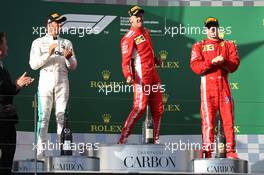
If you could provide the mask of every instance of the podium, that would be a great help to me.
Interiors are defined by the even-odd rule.
[[[78,156],[52,156],[44,158],[44,161],[39,161],[35,162],[35,160],[26,160],[16,161],[14,162],[13,167],[14,172],[35,172],[35,169],[37,170],[36,172],[74,172],[79,171],[77,172],[92,171],[99,171],[99,158],[92,157]]]
[[[218,158],[212,158],[204,159],[206,158],[202,159],[194,159],[193,162],[193,169],[194,173],[218,173],[222,174],[231,173],[248,173],[248,165],[247,161],[239,159]]]
[[[14,172],[35,172],[35,167],[40,174],[47,174],[51,173],[55,174],[63,172],[69,174],[78,172],[81,173],[91,174],[95,173],[100,174],[123,173],[145,174],[146,173],[162,174],[197,173],[221,174],[232,173],[248,173],[248,165],[247,161],[239,159],[216,158],[204,159],[200,159],[202,150],[188,150],[174,149],[173,151],[167,147],[169,145],[159,144],[125,144],[121,145],[116,144],[112,145],[100,145],[99,151],[93,152],[86,152],[87,155],[79,156],[56,156],[46,157],[44,162],[37,162],[37,167],[36,165],[34,160],[20,161],[14,163]]]
[[[167,149],[165,145],[161,144],[145,144],[139,145],[125,144],[123,145],[100,145],[99,155],[100,159],[100,171],[107,172],[113,172],[118,171],[135,173],[136,172],[144,172],[148,171],[153,172],[157,171],[168,172],[192,172],[192,167],[191,165],[192,159],[197,158],[201,155],[199,151],[180,150],[172,151]]]
[[[18,172],[34,172],[36,168],[37,172],[41,172],[44,171],[44,162],[42,161],[36,161],[35,163],[35,160],[18,160],[13,162],[13,171]]]
[[[98,171],[99,169],[99,159],[97,158],[92,158],[81,156],[55,156],[53,157],[47,157],[45,161],[45,168],[43,168],[47,171],[51,171],[53,172],[60,171]]]

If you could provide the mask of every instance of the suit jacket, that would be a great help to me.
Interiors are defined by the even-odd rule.
[[[18,121],[18,117],[14,106],[13,105],[13,98],[18,92],[16,88],[16,86],[12,81],[9,72],[4,67],[0,66],[0,123],[4,124],[4,123],[8,124],[9,123],[17,123]]]

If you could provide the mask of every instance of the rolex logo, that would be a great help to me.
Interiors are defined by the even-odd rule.
[[[164,93],[162,95],[162,99],[163,103],[167,103],[169,96],[168,94]]]
[[[166,50],[161,50],[159,53],[161,61],[165,61],[167,59],[168,53]]]
[[[103,70],[102,73],[103,79],[107,81],[108,80],[109,80],[111,73],[109,70]]]
[[[110,122],[111,116],[110,114],[103,114],[102,117],[105,124],[108,124]]]

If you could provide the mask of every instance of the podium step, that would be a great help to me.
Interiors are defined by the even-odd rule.
[[[50,157],[46,158],[45,162],[44,166],[45,165],[44,169],[47,171],[54,171],[52,172],[61,171],[99,171],[99,159],[97,158],[92,158],[80,156],[58,156],[54,157]]]
[[[159,144],[146,144],[138,145],[126,144],[120,145],[117,144],[113,145],[101,145],[96,155],[99,157],[76,156],[59,156],[47,157],[44,162],[37,162],[37,170],[38,174],[205,174],[214,174],[239,173],[243,174],[248,172],[248,165],[247,161],[239,159],[238,160],[221,158],[200,159],[201,154],[201,150],[186,150],[176,149],[172,150],[167,147],[167,145]],[[34,160],[30,160],[26,161],[16,161],[14,164],[14,170],[16,174],[34,174],[36,165]]]
[[[44,163],[43,161],[27,160],[18,160],[13,162],[13,171],[18,172],[34,172],[36,168],[37,172],[45,171],[44,170]]]
[[[131,173],[138,172],[147,172],[145,171],[154,172],[158,171],[167,172],[192,172],[192,159],[200,157],[200,150],[172,150],[168,149],[165,145],[161,144],[130,145],[128,144],[119,145],[115,145],[101,145],[98,153],[100,158],[100,171],[112,172],[115,171],[122,171]]]
[[[216,158],[212,158],[208,159],[197,159],[193,160],[193,164],[194,172],[197,173],[214,173],[212,174],[218,173],[222,174],[229,173],[248,173],[248,162],[244,160],[238,159],[217,158]]]
[[[72,172],[79,171],[77,172],[84,171],[99,171],[99,159],[97,158],[92,158],[81,156],[53,156],[49,157],[45,157],[44,161],[39,161],[35,162],[35,160],[27,160],[15,161],[13,165],[13,171],[16,172],[35,172],[35,168],[38,172],[63,172],[61,171],[68,172]],[[37,163],[37,168],[36,168],[36,164],[34,163]]]

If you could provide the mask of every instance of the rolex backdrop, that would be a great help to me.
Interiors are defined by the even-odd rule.
[[[15,104],[19,113],[20,122],[17,127],[19,131],[34,131],[34,96],[37,92],[39,70],[35,71],[29,67],[29,55],[32,41],[45,34],[45,16],[57,10],[69,19],[63,26],[61,36],[72,41],[79,67],[74,71],[69,71],[70,89],[69,109],[70,127],[74,133],[120,133],[122,126],[132,107],[133,94],[131,89],[126,84],[121,67],[121,57],[120,40],[129,28],[129,19],[127,13],[129,6],[113,5],[99,5],[71,3],[60,3],[40,1],[20,1],[12,2],[5,1],[5,8],[1,7],[1,31],[6,31],[9,45],[9,55],[4,62],[14,79],[25,71],[35,78],[33,85],[21,91],[15,99]],[[161,134],[200,134],[200,77],[192,72],[189,66],[191,48],[192,44],[206,37],[202,22],[209,16],[218,17],[221,27],[221,36],[229,40],[233,40],[237,45],[241,61],[239,69],[229,76],[231,88],[235,103],[235,130],[237,134],[264,134],[264,92],[263,69],[264,61],[263,57],[264,41],[264,7],[143,7],[145,11],[144,18],[144,25],[150,31],[156,56],[161,58],[162,62],[157,69],[165,89],[163,96],[164,108],[164,113],[161,126]],[[50,124],[50,131],[54,133],[56,129],[55,118],[52,113]],[[141,123],[143,116],[136,126],[133,132],[137,134],[141,133]]]

